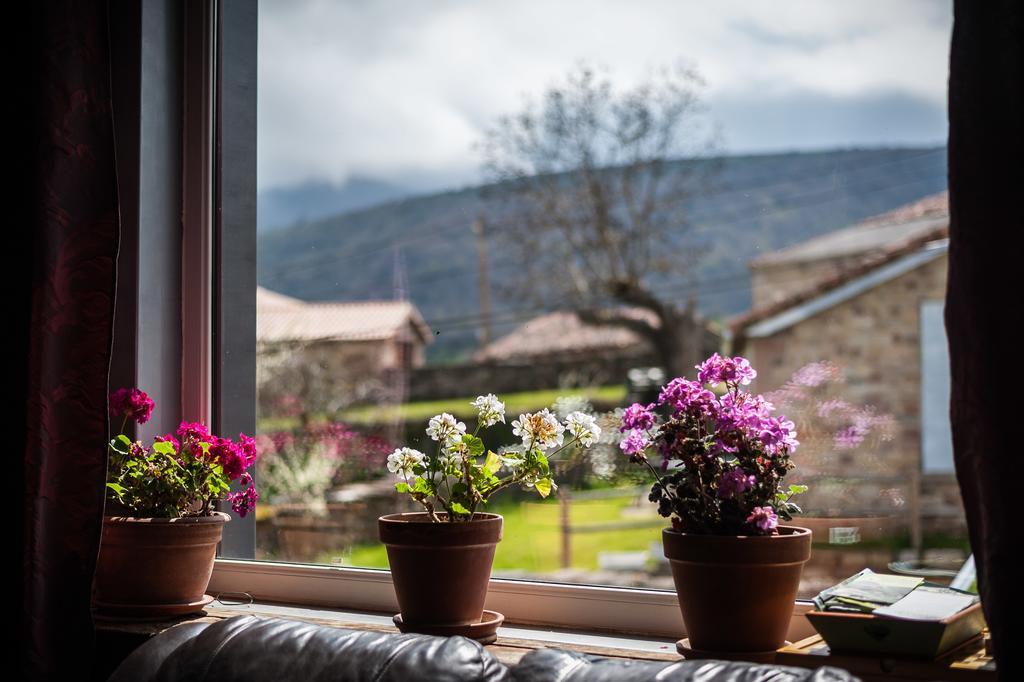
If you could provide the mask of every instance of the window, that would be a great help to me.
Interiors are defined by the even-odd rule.
[[[953,471],[952,437],[949,418],[950,380],[949,355],[943,316],[944,304],[940,301],[926,301],[921,306],[921,374],[922,378],[921,399],[922,466],[925,473],[948,473]]]
[[[967,539],[949,470],[948,371],[941,321],[946,255],[944,90],[949,16],[920,16],[931,62],[924,77],[898,74],[903,45],[885,24],[857,15],[890,68],[838,56],[861,49],[840,29],[851,16],[823,16],[809,29],[795,17],[684,15],[689,10],[650,3],[603,7],[584,17],[553,9],[539,22],[529,3],[499,9],[468,3],[394,11],[375,6],[260,4],[259,147],[246,145],[256,107],[250,72],[232,70],[233,30],[247,12],[226,1],[221,6],[220,197],[226,207],[215,244],[214,412],[223,429],[255,430],[259,440],[261,502],[254,517],[230,525],[212,589],[252,591],[263,597],[371,609],[394,608],[384,552],[376,540],[376,517],[406,508],[383,464],[397,446],[430,447],[423,431],[429,416],[446,411],[472,426],[474,396],[496,392],[508,403],[508,423],[525,410],[588,411],[597,416],[606,437],[596,448],[557,463],[558,492],[547,500],[520,489],[493,503],[507,523],[494,568],[493,606],[520,622],[606,624],[613,613],[624,630],[672,634],[682,629],[659,541],[663,521],[646,499],[646,480],[620,456],[617,408],[655,399],[659,385],[717,349],[745,355],[760,373],[756,385],[796,422],[800,445],[789,481],[811,486],[795,524],[813,528],[817,544],[800,593],[805,598],[866,566],[885,571],[890,562],[961,562]],[[517,127],[500,116],[544,111],[554,86],[564,99],[594,91],[621,108],[596,109],[602,123],[629,125],[626,97],[683,90],[707,105],[665,131],[675,136],[661,147],[630,146],[601,126],[574,130],[591,135],[585,155],[516,156]],[[649,28],[698,25],[716,41],[689,36],[707,86],[686,67],[674,71],[680,37]],[[872,88],[901,87],[923,81],[925,106],[907,117],[897,101],[872,101]],[[258,234],[252,234],[252,195],[232,183],[259,165]],[[631,237],[601,247],[579,212]],[[657,179],[653,215],[637,219],[635,194]],[[847,67],[856,69],[842,98],[829,89]],[[516,442],[507,424],[487,444],[495,450]],[[686,343],[664,350],[665,329],[676,329]],[[601,218],[592,191],[605,192],[612,209]],[[620,266],[629,274],[617,289],[604,275]],[[763,89],[747,72],[777,83]],[[725,55],[724,43],[746,46]]]

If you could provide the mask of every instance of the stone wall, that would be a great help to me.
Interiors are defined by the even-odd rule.
[[[804,291],[815,283],[840,274],[847,269],[862,263],[862,255],[850,256],[852,257],[791,262],[755,264],[751,266],[752,307],[757,308],[772,304]]]
[[[913,515],[918,507],[924,532],[962,533],[965,521],[953,474],[921,474],[921,402],[920,309],[924,301],[944,300],[948,258],[944,256],[766,338],[749,339],[742,352],[760,372],[754,389],[768,392],[781,386],[799,367],[825,359],[843,366],[846,378],[842,397],[853,404],[871,405],[896,419],[893,440],[860,447],[847,453],[813,453],[804,448],[795,457],[798,468],[791,476],[799,482],[801,470],[813,476],[837,475],[844,480],[832,494],[808,497],[805,504],[836,507],[818,511]]]

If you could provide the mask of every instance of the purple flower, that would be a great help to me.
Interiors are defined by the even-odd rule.
[[[259,496],[254,487],[250,485],[245,490],[229,494],[227,499],[230,503],[233,511],[240,517],[244,517],[250,512],[254,510]]]
[[[658,404],[667,405],[672,409],[674,417],[684,413],[693,415],[712,416],[716,414],[718,404],[713,393],[704,388],[700,383],[679,377],[674,379],[664,386],[659,395]]]
[[[727,499],[732,498],[748,490],[754,486],[757,478],[753,475],[749,475],[740,468],[736,467],[725,473],[721,476],[718,486],[718,493],[720,498]]]
[[[698,371],[698,378],[701,383],[715,385],[722,383],[749,385],[757,375],[747,359],[738,356],[733,358],[723,357],[715,353],[699,365],[695,366]]]
[[[646,436],[643,432],[636,430],[632,430],[620,443],[620,448],[626,454],[630,456],[630,460],[634,462],[639,462],[645,459],[643,452],[649,446],[649,442]]]
[[[136,388],[120,388],[109,395],[109,406],[111,417],[123,416],[142,424],[148,421],[155,407],[154,401],[144,392]]]
[[[834,412],[838,412],[841,414],[846,414],[852,409],[851,405],[845,401],[840,399],[831,399],[819,403],[816,414],[820,417],[827,417]]]
[[[653,427],[656,421],[656,417],[653,412],[654,404],[644,405],[638,403],[634,403],[625,409],[622,416],[622,425],[619,432],[624,432],[634,430],[648,431]]]
[[[763,421],[758,437],[764,446],[766,451],[771,454],[778,454],[782,452],[793,452],[800,443],[796,439],[795,427],[792,421],[787,420],[783,417],[772,417]]]
[[[835,434],[834,439],[835,448],[843,449],[851,449],[856,447],[864,441],[865,437],[865,431],[857,425],[853,425],[840,430]]]
[[[774,530],[778,525],[778,516],[770,505],[761,507],[755,507],[747,518],[747,523],[751,523],[762,531],[767,532]]]
[[[820,386],[827,383],[838,381],[842,379],[842,373],[840,368],[836,364],[826,361],[820,361],[806,365],[795,372],[790,378],[789,383],[793,385],[812,388]]]

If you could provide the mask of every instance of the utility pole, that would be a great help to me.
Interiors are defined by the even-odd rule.
[[[478,253],[478,274],[480,325],[478,334],[481,345],[488,345],[492,338],[489,274],[485,223],[483,217],[477,217],[472,226],[473,233],[476,237]]]

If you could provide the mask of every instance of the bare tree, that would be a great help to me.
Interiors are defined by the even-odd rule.
[[[515,264],[518,275],[509,293],[537,307],[571,309],[586,324],[625,326],[649,341],[670,377],[690,368],[701,351],[704,333],[691,300],[681,306],[662,292],[666,284],[686,280],[690,287],[698,250],[686,244],[686,199],[706,181],[710,162],[676,163],[678,159],[705,156],[714,146],[714,134],[706,122],[699,96],[703,81],[693,68],[681,66],[659,70],[631,89],[615,90],[609,77],[583,64],[517,114],[499,119],[483,140],[484,168],[489,181],[504,183],[500,202],[489,201],[489,219],[497,228],[502,257]]]

